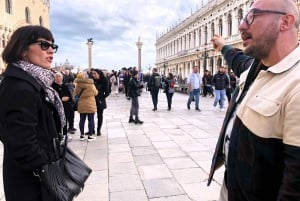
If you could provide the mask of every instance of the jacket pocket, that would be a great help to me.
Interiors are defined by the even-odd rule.
[[[262,116],[266,117],[270,117],[275,115],[279,110],[281,105],[281,102],[277,100],[274,100],[270,98],[263,96],[257,95],[253,98],[251,98],[247,104],[248,107]]]

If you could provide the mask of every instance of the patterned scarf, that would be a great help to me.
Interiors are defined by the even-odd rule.
[[[57,109],[60,119],[62,127],[64,126],[66,121],[65,119],[65,115],[63,105],[61,100],[58,94],[51,86],[54,80],[54,76],[51,70],[42,68],[43,67],[37,66],[28,62],[22,60],[17,63],[20,65],[15,65],[20,68],[26,72],[34,78],[40,85],[44,90],[46,92],[46,96],[55,107]]]

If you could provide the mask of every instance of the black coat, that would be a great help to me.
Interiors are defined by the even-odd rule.
[[[44,91],[34,78],[30,76],[24,71],[10,64],[4,74],[4,78],[0,85],[0,138],[4,146],[3,167],[3,179],[6,201],[37,201],[54,200],[47,194],[46,199],[42,199],[41,194],[45,192],[42,187],[38,177],[34,176],[33,172],[40,172],[41,166],[55,159],[53,144],[53,139],[58,137],[57,131],[60,126],[58,114],[53,105],[46,100]]]
[[[109,95],[110,94],[109,83],[108,79],[105,77],[98,79],[94,79],[94,83],[96,88],[98,91],[98,92],[97,96],[95,96],[97,108],[97,111],[104,110],[106,107],[107,109],[106,99]]]
[[[128,85],[128,96],[132,98],[134,98],[140,96],[140,88],[141,88],[139,83],[136,78],[132,77],[131,78]]]
[[[159,79],[160,81],[160,83],[162,80],[161,76],[157,73],[154,73],[150,76],[148,84],[148,88],[150,91],[153,90],[159,90],[159,89],[161,86],[161,82],[160,85],[159,87],[157,86],[155,86],[155,79]]]
[[[212,80],[213,85],[214,85],[216,90],[222,90],[228,88],[229,84],[229,80],[228,76],[224,73],[219,72],[215,74]]]
[[[67,101],[62,101],[64,109],[64,110],[66,117],[70,117],[70,113],[73,112],[74,112],[74,103],[72,95],[69,90],[67,85],[65,83],[61,84],[61,85],[54,82],[52,85],[53,89],[55,89],[59,95],[60,98],[65,97],[69,97],[69,100]]]

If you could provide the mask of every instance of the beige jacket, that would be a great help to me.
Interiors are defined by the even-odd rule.
[[[275,65],[270,67],[265,71],[261,71],[252,85],[237,111],[238,116],[250,131],[260,137],[282,139],[284,144],[300,146],[300,62],[300,47],[298,46],[295,50],[288,55],[281,61]],[[243,87],[248,71],[241,75],[240,86]]]
[[[73,95],[78,95],[83,88],[84,90],[82,93],[78,102],[78,106],[77,111],[80,113],[94,113],[97,111],[96,100],[95,102],[95,97],[98,93],[93,80],[89,78],[85,79],[76,79],[75,81],[76,85],[74,93],[76,93]]]

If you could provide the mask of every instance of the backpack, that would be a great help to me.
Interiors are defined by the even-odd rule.
[[[159,75],[155,75],[157,76],[154,76],[154,85],[156,88],[160,88],[161,86],[161,77]]]
[[[174,88],[175,82],[176,81],[172,80],[169,82],[169,87],[172,88]]]

